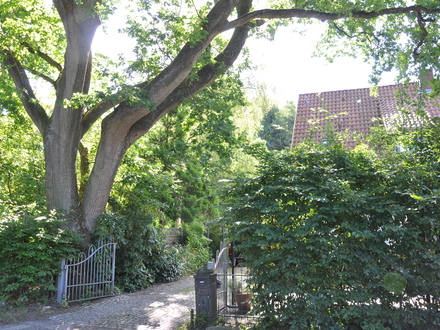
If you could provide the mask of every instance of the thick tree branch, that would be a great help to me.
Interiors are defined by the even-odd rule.
[[[38,103],[24,68],[11,52],[7,51],[2,51],[5,56],[3,62],[3,63],[13,80],[19,94],[19,96],[26,111],[37,127],[42,135],[44,135],[49,121],[49,119],[43,107]]]
[[[115,94],[110,96],[85,113],[82,122],[82,135],[84,135],[97,120],[104,114],[108,111],[116,106],[124,100],[122,99],[118,100],[117,94]]]
[[[161,104],[188,76],[197,61],[205,50],[216,36],[221,33],[222,27],[239,1],[240,0],[219,0],[214,6],[207,16],[207,21],[204,27],[204,36],[197,43],[189,42],[184,45],[180,52],[175,58],[160,74],[150,81],[142,83],[137,86],[150,95],[152,104]],[[110,115],[105,118],[105,125],[116,125],[115,129],[129,131],[133,124],[149,113],[150,109],[146,109],[144,105],[135,106],[119,105]]]
[[[151,100],[157,103],[161,103],[187,76],[200,56],[214,38],[221,33],[224,22],[227,22],[228,17],[239,1],[237,0],[219,0],[212,9],[207,16],[207,22],[204,27],[206,34],[204,38],[195,44],[188,42],[182,49],[170,65],[166,68],[156,77],[150,82],[140,88],[144,88],[152,95],[158,95],[160,98]]]
[[[347,18],[369,19],[394,14],[402,14],[416,12],[421,12],[431,14],[440,13],[440,8],[436,9],[432,9],[422,6],[409,6],[407,7],[388,8],[376,11],[366,12],[368,11],[354,11],[346,13],[330,13],[312,10],[294,9],[266,9],[254,11],[244,15],[224,25],[223,30],[226,31],[243,25],[254,20],[263,19],[278,19],[301,18],[311,18],[318,19],[322,21],[329,21]]]
[[[146,133],[160,118],[174,109],[182,103],[186,99],[193,96],[205,88],[209,85],[231,67],[241,52],[247,39],[249,30],[252,25],[250,24],[235,29],[234,33],[225,49],[215,58],[215,64],[209,64],[205,66],[197,73],[198,79],[194,81],[193,79],[187,79],[166,98],[162,103],[140,120],[131,128],[127,138],[129,144],[133,143],[140,137]],[[251,7],[252,1],[248,0],[243,0],[238,7],[239,15],[248,11]]]
[[[57,103],[61,104],[64,99],[70,99],[74,93],[87,93],[90,85],[91,72],[92,62],[91,45],[97,28],[100,24],[100,20],[94,9],[97,0],[91,0],[84,2],[79,2],[72,0],[54,0],[54,4],[58,12],[63,23],[67,38],[67,48],[65,54],[65,66],[61,78],[58,83]],[[65,75],[69,76],[68,80]]]
[[[200,56],[210,43],[221,31],[221,27],[239,1],[237,0],[219,0],[207,16],[207,22],[204,27],[206,34],[204,38],[195,44],[188,42],[182,49],[170,65],[166,68],[157,76],[153,80],[140,83],[133,87],[142,89],[149,93],[152,97],[151,102],[159,104],[170,95],[179,84],[187,78],[187,76]],[[125,122],[130,122],[130,117],[134,120],[128,125],[130,126],[150,111],[143,106],[124,106],[120,104],[125,100],[119,98],[115,93],[86,113],[82,121],[83,133],[84,135],[94,122],[98,119],[106,112],[112,108],[117,107],[109,117],[105,120],[118,122],[120,117]]]
[[[65,24],[65,20],[69,13],[72,13],[75,5],[75,0],[53,0],[53,3],[59,14],[63,22],[63,24]]]

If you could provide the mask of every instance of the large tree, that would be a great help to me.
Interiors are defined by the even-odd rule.
[[[93,230],[96,217],[103,213],[121,160],[129,147],[149,130],[163,116],[211,84],[235,63],[251,31],[267,26],[271,30],[276,24],[262,24],[266,21],[277,22],[311,20],[327,21],[331,32],[327,37],[348,38],[354,46],[363,45],[366,55],[373,54],[378,63],[389,69],[387,65],[394,61],[403,67],[413,60],[431,62],[438,66],[438,17],[440,6],[437,0],[421,0],[410,6],[403,0],[383,1],[369,0],[269,1],[267,9],[257,9],[251,0],[219,0],[196,8],[193,1],[136,1],[131,3],[137,11],[137,16],[130,19],[126,30],[137,42],[134,62],[107,80],[103,77],[109,64],[103,64],[102,59],[92,55],[91,47],[97,29],[111,12],[115,1],[107,0],[54,0],[52,7],[42,0],[8,0],[0,3],[0,60],[2,67],[0,84],[1,98],[8,100],[13,94],[20,98],[22,106],[37,127],[43,139],[46,168],[46,196],[48,208],[68,211],[68,226],[78,232],[89,233]],[[82,139],[93,126],[101,123],[100,141],[89,177],[82,194],[79,193],[76,165]],[[53,103],[47,104],[48,94],[39,94],[35,89],[45,85],[40,81],[49,82],[55,95]],[[2,113],[8,109],[9,102],[2,102]]]

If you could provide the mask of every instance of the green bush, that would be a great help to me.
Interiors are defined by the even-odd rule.
[[[252,274],[255,291],[255,312],[262,316],[260,328],[275,329],[426,329],[435,324],[440,324],[439,302],[440,292],[440,248],[438,241],[440,234],[440,201],[438,173],[431,162],[421,163],[416,153],[398,154],[384,162],[366,149],[346,151],[336,145],[327,149],[311,146],[295,148],[290,152],[266,158],[258,177],[238,184],[231,195],[235,198],[231,224],[238,222],[233,228],[233,240],[238,240]]]
[[[75,255],[80,251],[75,248],[78,239],[71,231],[62,229],[63,222],[54,214],[44,216],[35,216],[29,215],[21,216],[3,215],[0,221],[0,300],[6,300],[21,303],[47,299],[49,292],[56,290],[56,277],[60,272],[60,260]]]
[[[205,230],[203,225],[197,222],[193,222],[190,224],[183,224],[184,234],[185,239],[186,243],[181,249],[180,254],[182,262],[182,269],[184,274],[193,274],[199,269],[203,266],[203,264],[211,260],[212,254],[209,247],[210,240],[205,236]]]
[[[147,217],[133,219],[127,216],[114,214],[104,214],[98,219],[94,236],[94,240],[113,241],[117,243],[116,258],[116,286],[125,291],[133,291],[148,287],[154,283],[171,281],[177,279],[181,273],[181,263],[179,257],[178,251],[174,250],[168,251],[163,235],[156,228],[151,225],[152,221]]]

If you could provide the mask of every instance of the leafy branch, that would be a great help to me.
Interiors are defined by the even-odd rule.
[[[417,22],[422,32],[421,38],[420,39],[413,51],[413,55],[414,59],[417,59],[419,57],[420,53],[420,49],[425,42],[428,35],[428,32],[425,26],[425,22],[429,21],[425,19],[424,19],[421,12],[420,11],[416,11],[417,17]],[[433,20],[428,20],[431,21]]]
[[[369,33],[365,31],[358,33],[354,34],[350,34],[341,27],[335,22],[332,22],[332,26],[342,35],[350,39],[352,39],[356,38],[360,36],[370,37],[370,35]],[[380,41],[378,37],[374,34],[371,35],[379,46],[380,42]]]
[[[29,81],[28,77],[24,68],[12,52],[3,49],[0,54],[4,56],[3,63],[13,80],[22,103],[28,114],[34,122],[41,133],[44,134],[49,121],[49,118],[43,107],[39,104]]]
[[[44,53],[39,50],[35,50],[29,43],[25,42],[22,43],[31,54],[35,54],[45,61],[50,65],[55,68],[56,68],[59,73],[57,79],[53,79],[47,75],[34,69],[30,68],[26,68],[28,71],[37,76],[45,80],[51,84],[56,88],[57,87],[57,83],[61,77],[62,71],[63,70],[61,64],[56,61],[49,56],[48,54]]]
[[[35,50],[29,43],[25,42],[22,42],[23,46],[25,46],[28,51],[33,54],[37,54],[38,56],[44,60],[49,64],[55,68],[61,73],[62,72],[62,68],[61,64],[60,64],[49,56],[48,54],[44,53],[39,50]]]
[[[436,14],[440,13],[440,9],[432,9],[422,6],[417,5],[415,6],[387,8],[376,11],[358,11],[356,10],[344,13],[333,13],[313,10],[297,9],[266,9],[254,11],[244,15],[235,20],[226,23],[223,27],[223,31],[224,31],[238,27],[257,19],[277,19],[300,18],[318,19],[322,21],[332,21],[347,18],[370,19],[382,16],[397,14],[406,14],[416,12],[420,12],[430,14]]]

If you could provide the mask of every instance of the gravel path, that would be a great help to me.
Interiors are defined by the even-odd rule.
[[[154,286],[142,291],[98,300],[87,306],[81,306],[70,312],[51,316],[44,320],[25,322],[18,324],[0,326],[0,330],[74,330],[79,329],[100,330],[109,329],[142,330],[152,329],[161,330],[174,330],[189,322],[191,309],[195,309],[194,277],[187,277],[178,281]]]

